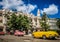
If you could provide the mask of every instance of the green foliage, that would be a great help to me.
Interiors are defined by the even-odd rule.
[[[49,27],[49,25],[44,22],[41,22],[41,26],[43,30],[44,28],[46,31]]]
[[[27,16],[25,16],[21,15],[17,16],[13,13],[11,16],[10,21],[9,19],[8,24],[9,28],[14,30],[19,29],[17,30],[25,29],[29,29],[30,25],[29,26],[30,22]]]
[[[17,26],[16,19],[17,21],[17,16],[13,13],[11,16],[11,17],[8,22],[7,25],[8,25],[10,29],[14,29],[17,28],[16,24]]]
[[[44,12],[42,17],[42,21],[40,23],[43,30],[44,28],[45,32],[49,27],[48,23],[47,25],[47,19],[48,21],[46,13]]]
[[[60,18],[59,18],[56,23],[56,24],[60,29]]]
[[[46,22],[47,18],[47,16],[45,12],[44,11],[42,18],[42,20]]]

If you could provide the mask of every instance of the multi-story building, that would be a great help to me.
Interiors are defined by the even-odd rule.
[[[6,19],[6,14],[12,15],[10,14],[15,13],[18,17],[19,14],[27,16],[30,20],[31,18],[31,24],[29,24],[33,27],[32,28],[36,29],[37,28],[41,28],[40,23],[41,19],[40,14],[40,10],[38,8],[37,12],[37,16],[36,16],[31,13],[31,14],[20,12],[14,12],[6,9],[4,10],[0,10],[0,30],[3,30],[5,33],[6,28],[7,18]],[[56,20],[54,19],[49,19],[47,23],[50,25],[50,28],[57,28],[56,24]]]
[[[4,31],[5,33],[6,29],[6,25],[7,21],[6,14],[10,11],[6,10],[0,10],[0,31]]]
[[[3,24],[3,17],[2,10],[0,10],[0,31],[2,31],[4,27]]]
[[[58,30],[59,29],[56,24],[57,20],[58,19],[52,18],[51,17],[48,21],[50,28],[48,29],[57,29]]]

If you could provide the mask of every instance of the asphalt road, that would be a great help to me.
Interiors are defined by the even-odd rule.
[[[46,40],[34,38],[31,37],[33,36],[27,36],[21,37],[20,35],[20,37],[12,35],[3,35],[5,36],[0,36],[0,42],[60,42],[60,38],[59,38],[56,40],[47,40],[46,38]]]

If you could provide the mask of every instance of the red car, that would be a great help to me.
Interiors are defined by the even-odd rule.
[[[6,34],[2,31],[0,31],[0,35],[4,35]]]
[[[14,35],[17,36],[24,36],[24,32],[18,31],[20,30],[15,30],[15,31]]]

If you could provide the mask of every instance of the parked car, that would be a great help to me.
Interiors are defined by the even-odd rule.
[[[33,32],[32,35],[33,37],[46,39],[47,38],[51,38],[49,39],[53,38],[55,39],[60,36],[59,35],[57,32],[53,31],[36,31],[38,32]]]
[[[2,31],[0,31],[0,35],[4,35],[6,34]]]
[[[15,30],[14,35],[17,36],[24,36],[24,32],[17,30]]]

